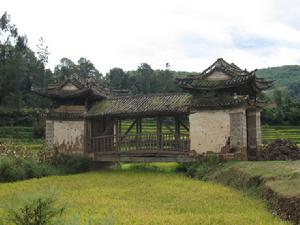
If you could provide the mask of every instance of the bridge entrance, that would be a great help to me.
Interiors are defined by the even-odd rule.
[[[94,161],[117,162],[115,161],[124,162],[188,162],[192,160],[190,149],[189,129],[188,120],[185,115],[177,115],[173,116],[163,116],[143,118],[117,118],[105,117],[90,121],[91,130],[91,135],[89,141],[89,150],[93,155]]]

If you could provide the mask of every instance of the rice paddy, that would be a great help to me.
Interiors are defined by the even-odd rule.
[[[290,224],[281,220],[270,213],[263,202],[229,188],[216,184],[198,181],[189,178],[182,174],[167,172],[132,170],[125,170],[94,172],[76,175],[55,177],[56,176],[39,179],[35,179],[13,183],[0,184],[0,206],[10,203],[16,208],[20,204],[20,200],[32,195],[41,194],[53,189],[57,194],[58,204],[66,206],[66,211],[62,219],[65,224],[89,225],[104,224],[157,225],[203,225],[230,225],[235,224],[244,225],[279,225]],[[0,208],[0,217],[5,217],[5,208]]]
[[[41,138],[35,138],[33,134],[33,127],[0,127],[0,142],[12,142],[17,145],[24,145],[35,150],[42,147],[44,140]],[[262,128],[262,138],[264,144],[269,143],[275,139],[286,139],[290,141],[294,142],[300,145],[300,126],[277,126],[263,125]],[[154,120],[149,119],[145,119],[143,122],[142,132],[146,134],[156,132],[156,125]],[[174,126],[173,121],[164,121],[162,128],[163,133],[170,133]],[[126,120],[122,122],[122,133],[125,133],[133,122],[134,121]],[[181,126],[180,132],[185,134],[189,132]],[[133,135],[136,131],[135,127],[129,133]]]
[[[262,133],[263,142],[266,143],[268,143],[275,139],[286,139],[293,142],[298,143],[296,144],[300,145],[300,126],[263,126]]]

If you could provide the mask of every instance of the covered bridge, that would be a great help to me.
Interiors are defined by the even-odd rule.
[[[39,95],[53,99],[57,105],[48,114],[46,122],[46,143],[48,147],[56,146],[63,153],[83,153],[90,154],[95,161],[120,161],[129,162],[140,161],[144,162],[163,161],[176,161],[183,162],[190,161],[195,155],[213,152],[232,156],[241,159],[247,159],[255,156],[257,149],[261,142],[260,112],[264,103],[258,99],[257,94],[271,87],[273,82],[256,77],[255,71],[249,72],[226,62],[222,59],[218,59],[215,63],[198,75],[176,79],[176,83],[182,88],[182,92],[144,95],[127,95],[116,93],[105,88],[91,79],[82,81],[76,74],[62,84],[55,87],[44,89],[34,89],[33,91]]]

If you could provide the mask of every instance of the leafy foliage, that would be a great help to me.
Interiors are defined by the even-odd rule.
[[[283,95],[282,91],[278,89],[277,88],[274,92],[274,99],[276,106],[276,107],[264,109],[262,113],[262,121],[267,124],[279,125],[283,124],[288,125],[300,125],[300,103],[298,103],[292,100],[293,99],[286,95]]]
[[[38,178],[51,175],[58,174],[61,172],[55,168],[50,166],[50,165],[38,163],[32,160],[18,159],[17,159],[10,157],[1,156],[0,159],[0,182],[9,182],[33,178]]]
[[[185,170],[187,175],[199,179],[203,180],[207,180],[207,175],[216,168],[221,165],[222,165],[222,161],[220,157],[219,156],[215,154],[212,154],[205,157],[203,157],[199,158],[196,162],[186,163],[188,164],[182,164],[185,165]]]
[[[9,208],[8,213],[8,221],[16,225],[47,225],[62,224],[58,220],[63,214],[66,208],[56,206],[55,204],[56,198],[52,195],[34,196],[33,198],[25,199],[21,204],[21,206],[17,207]]]

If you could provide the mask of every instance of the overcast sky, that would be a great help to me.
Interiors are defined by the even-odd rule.
[[[1,16],[6,10],[11,16],[12,22],[17,25],[21,33],[27,35],[30,47],[35,50],[39,38],[43,37],[49,47],[50,55],[48,67],[53,69],[62,57],[67,57],[75,62],[81,57],[85,57],[93,62],[96,67],[103,73],[114,67],[120,67],[126,70],[136,69],[140,63],[147,62],[155,69],[164,69],[166,63],[170,63],[172,70],[202,71],[217,59],[221,57],[229,62],[233,62],[242,68],[252,69],[290,64],[300,64],[300,0],[253,0],[249,1],[235,0],[146,0],[86,0],[82,1],[72,0],[25,0],[0,0],[0,10]]]

